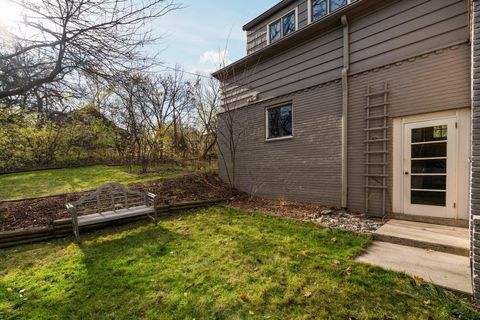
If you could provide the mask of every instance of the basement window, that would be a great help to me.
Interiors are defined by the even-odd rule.
[[[298,16],[297,8],[278,19],[267,25],[267,34],[268,32],[267,38],[269,44],[275,42],[279,40],[283,37],[288,35],[294,32],[298,29],[298,21],[297,14]]]
[[[267,128],[266,129],[267,136],[267,140],[278,139],[283,138],[292,137],[293,132],[292,127],[292,104],[287,104],[283,105],[269,108],[266,109],[266,122]]]

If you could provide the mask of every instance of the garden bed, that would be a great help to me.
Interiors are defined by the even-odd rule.
[[[45,227],[51,226],[54,220],[71,217],[65,208],[66,203],[74,201],[91,191],[75,193],[47,197],[35,198],[26,200],[2,202],[0,204],[0,231]],[[168,204],[204,200],[223,199],[233,197],[236,193],[220,180],[217,175],[208,173],[200,173],[196,174],[191,174],[171,179],[165,179],[133,184],[129,186],[134,189],[151,192],[158,195],[161,203]]]

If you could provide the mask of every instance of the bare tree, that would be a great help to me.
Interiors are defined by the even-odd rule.
[[[219,109],[220,109],[220,84],[215,78],[206,78],[200,75],[199,75],[193,84],[190,84],[190,91],[192,102],[195,107],[195,113],[198,124],[197,129],[199,134],[197,143],[199,146],[201,154],[200,155],[201,159],[206,159],[217,143],[217,133],[216,122]]]
[[[226,93],[233,87],[242,88],[253,71],[246,69],[238,75],[234,70],[227,67],[222,69],[217,76],[220,80],[220,92],[222,95],[221,106],[221,110],[217,118],[217,135],[218,149],[222,163],[223,163],[229,184],[232,188],[236,187],[238,151],[242,143],[247,132],[251,130],[250,121],[243,116],[245,113],[240,108],[245,101],[242,101],[237,94],[230,94]]]
[[[129,0],[10,0],[23,8],[24,19],[19,28],[3,33],[0,37],[0,100],[22,95],[43,86],[64,81],[70,76],[82,74],[93,74],[100,77],[108,78],[122,71],[133,68],[139,70],[151,64],[152,60],[145,57],[142,47],[158,39],[146,26],[147,23],[181,7],[170,0],[145,0],[141,1]]]

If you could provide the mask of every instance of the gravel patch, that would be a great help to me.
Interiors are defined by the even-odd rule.
[[[368,218],[364,215],[344,212],[335,210],[324,210],[319,212],[313,217],[311,221],[315,223],[326,227],[335,228],[352,231],[359,233],[371,234],[375,232],[387,222],[380,219],[376,219]]]

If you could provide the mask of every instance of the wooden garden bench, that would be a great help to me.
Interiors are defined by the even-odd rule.
[[[72,217],[73,231],[77,242],[80,242],[80,236],[79,231],[80,227],[130,218],[140,216],[147,216],[156,223],[158,218],[157,213],[157,196],[148,192],[134,191],[123,185],[114,182],[105,184],[89,195],[81,197],[78,201],[66,204],[67,209]]]

